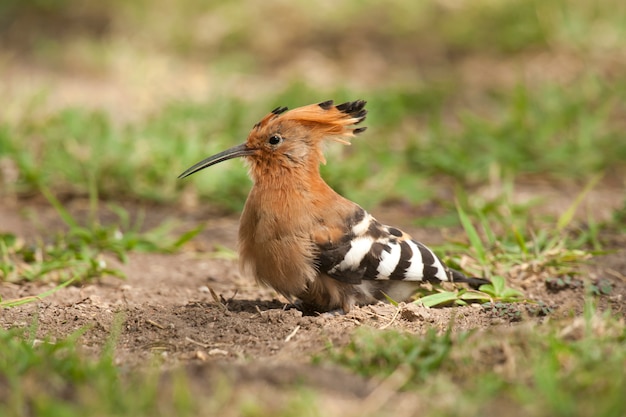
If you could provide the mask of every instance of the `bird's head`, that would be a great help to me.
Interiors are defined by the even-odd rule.
[[[284,107],[276,108],[254,126],[245,143],[231,148],[205,159],[192,166],[178,177],[183,178],[214,164],[237,157],[244,157],[250,164],[252,177],[256,181],[266,176],[282,175],[287,171],[293,172],[309,169],[317,170],[320,163],[325,163],[322,148],[323,140],[332,140],[345,144],[350,144],[349,140],[366,129],[365,127],[358,128],[354,127],[365,119],[367,112],[364,108],[366,103],[363,99],[334,106],[333,100],[297,108],[289,111]]]

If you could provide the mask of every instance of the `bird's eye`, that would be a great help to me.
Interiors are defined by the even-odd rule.
[[[270,145],[276,145],[280,144],[283,140],[282,136],[279,135],[279,134],[275,134],[271,136],[270,137],[268,141]]]

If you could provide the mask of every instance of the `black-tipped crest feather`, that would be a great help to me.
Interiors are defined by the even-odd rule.
[[[334,101],[332,100],[326,100],[328,101],[323,101],[325,102],[318,103],[319,107],[320,107],[325,110],[330,110],[328,109],[332,108]]]
[[[354,115],[362,110],[364,110],[364,108],[367,102],[364,100],[358,100],[351,102],[347,102],[337,105],[336,107],[338,110],[347,114]]]

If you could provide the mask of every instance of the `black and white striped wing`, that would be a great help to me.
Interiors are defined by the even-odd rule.
[[[363,213],[358,213],[348,226],[348,232],[343,240],[332,246],[325,245],[319,247],[318,266],[320,271],[340,281],[353,284],[359,284],[363,280],[382,280],[427,281],[436,282],[453,280],[453,274],[431,250],[398,229],[382,225],[369,214],[361,209]]]

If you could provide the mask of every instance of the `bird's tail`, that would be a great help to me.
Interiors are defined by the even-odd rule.
[[[491,284],[491,281],[484,278],[474,277],[468,277],[462,273],[450,268],[451,276],[453,282],[460,282],[467,283],[470,287],[474,289],[479,289],[480,285]]]

